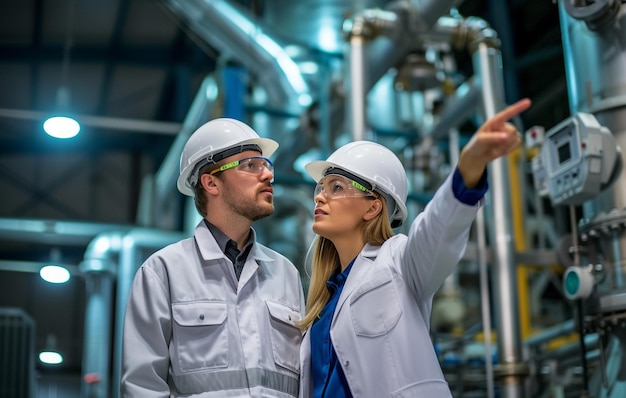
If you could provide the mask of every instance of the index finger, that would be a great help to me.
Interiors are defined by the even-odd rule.
[[[504,123],[526,110],[531,106],[531,100],[527,98],[524,98],[509,106],[504,109],[493,116],[490,123]]]

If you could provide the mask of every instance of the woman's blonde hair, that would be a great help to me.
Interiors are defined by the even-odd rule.
[[[327,286],[327,282],[333,274],[340,269],[340,262],[339,255],[334,245],[329,239],[318,236],[314,244],[312,263],[312,273],[307,298],[306,311],[306,315],[300,322],[298,326],[303,330],[309,328],[318,317],[330,298],[331,293]],[[361,230],[364,242],[373,245],[379,246],[395,234],[391,228],[387,210],[388,205],[382,195],[378,195],[375,199],[380,200],[382,204],[382,208],[379,214],[372,219],[363,223]]]

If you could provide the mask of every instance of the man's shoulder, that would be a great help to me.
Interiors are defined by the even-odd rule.
[[[168,244],[157,250],[146,259],[147,263],[174,258],[181,256],[189,256],[190,254],[195,252],[194,247],[196,246],[195,241],[192,237],[188,237]]]

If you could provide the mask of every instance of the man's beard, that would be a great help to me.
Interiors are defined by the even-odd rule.
[[[239,194],[233,192],[229,189],[224,191],[224,199],[232,211],[253,221],[256,221],[272,214],[274,210],[273,202],[259,202],[258,193],[253,196],[249,196],[245,197]]]

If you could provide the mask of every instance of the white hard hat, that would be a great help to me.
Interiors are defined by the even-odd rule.
[[[240,121],[229,118],[219,118],[210,121],[199,127],[189,138],[182,152],[180,162],[180,174],[177,181],[177,187],[180,192],[188,196],[194,196],[193,188],[197,181],[199,169],[206,164],[215,163],[225,158],[247,150],[259,150],[263,156],[268,157],[280,146],[276,141],[261,137],[248,125]]]
[[[390,221],[393,228],[398,227],[404,222],[407,216],[406,200],[408,193],[408,184],[405,170],[401,162],[393,152],[384,146],[374,142],[366,141],[355,141],[341,147],[331,154],[326,161],[313,161],[304,166],[307,172],[316,182],[326,175],[336,173],[333,169],[339,169],[347,172],[370,184],[372,190],[383,194],[387,199],[391,198],[394,203],[388,203],[390,210]]]

